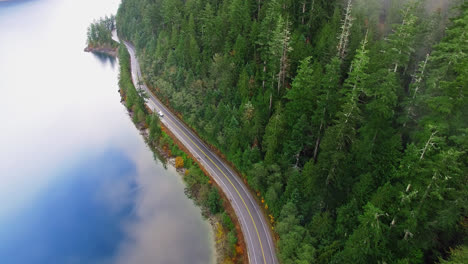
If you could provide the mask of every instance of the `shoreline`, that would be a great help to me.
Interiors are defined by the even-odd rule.
[[[244,238],[238,218],[234,211],[230,202],[222,190],[217,184],[209,175],[206,169],[200,164],[196,160],[178,139],[173,135],[171,131],[166,128],[162,123],[161,125],[163,130],[173,141],[176,146],[177,146],[185,153],[194,161],[195,161],[203,172],[205,176],[209,178],[210,180],[209,184],[218,190],[221,197],[222,203],[222,207],[224,210],[230,217],[234,225],[234,229],[236,230],[237,234],[238,241],[235,249],[237,254],[235,260],[238,261],[234,263],[239,263],[246,264],[248,263],[247,254],[246,255],[247,250]],[[222,226],[221,222],[222,221],[208,211],[210,209],[198,202],[196,197],[191,196],[187,196],[194,201],[202,210],[202,214],[208,219],[215,235],[218,230],[219,226]],[[218,248],[215,242],[215,246],[217,258],[217,263],[223,263],[226,253],[223,248]],[[188,186],[187,187],[188,191],[193,191]],[[187,168],[181,168],[185,171]],[[174,162],[175,167],[175,158],[173,158]],[[184,174],[180,174],[184,178]],[[179,173],[183,172],[181,170]],[[185,184],[187,182],[184,180]]]
[[[232,263],[241,264],[248,263],[247,256],[247,249],[239,221],[228,199],[207,172],[167,128],[159,121],[159,125],[161,132],[159,139],[155,141],[150,139],[150,130],[148,120],[152,113],[151,109],[145,106],[145,119],[136,122],[135,115],[139,116],[141,114],[133,108],[128,108],[126,102],[128,89],[135,89],[133,82],[129,88],[119,87],[119,92],[121,96],[121,101],[127,109],[129,116],[151,150],[154,154],[173,166],[181,177],[186,187],[185,195],[192,200],[201,210],[202,215],[209,223],[213,232],[214,248],[214,256],[215,263]],[[219,194],[216,200],[219,207],[217,211],[213,212],[207,199],[208,193],[215,191]],[[122,57],[119,61],[121,73],[121,77],[130,73],[130,69],[126,69],[128,65],[122,65]],[[208,180],[196,179],[197,176],[192,175],[193,171],[198,171]],[[182,160],[182,166],[178,161]],[[201,190],[205,190],[204,196]]]
[[[115,58],[118,57],[118,47],[114,48],[107,46],[98,46],[94,47],[90,46],[87,46],[84,50],[84,52],[88,52],[95,53],[105,54]]]
[[[194,202],[196,206],[200,208],[202,217],[208,222],[211,227],[213,234],[214,249],[213,254],[214,263],[220,264],[225,262],[226,256],[226,252],[223,246],[226,242],[226,238],[218,238],[217,234],[223,226],[221,219],[216,215],[211,214],[208,208],[200,203],[197,199],[188,193],[184,193],[187,197]],[[135,127],[139,132],[152,152],[158,156],[158,157],[163,159],[162,162],[169,164],[173,167],[181,178],[185,186],[186,191],[193,191],[187,184],[184,178],[188,169],[184,167],[178,168],[176,164],[176,157],[171,155],[170,150],[165,150],[165,148],[158,144],[151,144],[149,137],[149,129],[144,125],[134,123]],[[223,204],[222,206],[234,222],[234,227],[237,232],[242,232],[236,216],[227,199],[220,190],[220,196],[221,194]],[[241,257],[235,258],[232,263],[248,263],[245,254],[242,253],[246,250],[243,236],[238,236],[239,242],[238,241],[239,246],[236,246],[236,251],[241,254],[238,255]],[[177,140],[163,124],[161,124],[162,131],[172,138],[174,144],[180,148],[182,145]],[[133,120],[134,113],[127,109],[129,117]],[[189,156],[192,156],[187,151],[182,148],[180,149]],[[219,190],[219,188],[214,182],[210,184]],[[125,100],[121,99],[121,103],[125,106]],[[205,169],[201,167],[202,171],[206,174]]]

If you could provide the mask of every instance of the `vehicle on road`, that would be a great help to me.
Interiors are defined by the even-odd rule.
[[[160,112],[159,110],[158,115],[161,117],[165,116],[164,115],[161,110]]]

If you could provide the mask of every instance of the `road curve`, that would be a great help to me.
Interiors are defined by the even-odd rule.
[[[142,81],[140,66],[137,60],[134,46],[128,42],[124,42],[130,54],[131,61],[132,77],[135,86],[143,89],[148,93],[149,97],[147,104],[154,112],[160,111],[165,115],[160,120],[177,138],[203,166],[220,187],[226,196],[230,201],[239,220],[247,247],[249,263],[254,264],[277,264],[278,262],[272,237],[267,221],[261,211],[261,209],[243,182],[233,169],[207,147],[207,145],[201,140],[155,97]]]

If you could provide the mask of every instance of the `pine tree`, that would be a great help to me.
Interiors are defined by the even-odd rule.
[[[293,49],[290,46],[290,38],[289,25],[288,21],[284,21],[280,15],[277,22],[276,29],[272,32],[272,36],[269,45],[269,64],[272,71],[271,73],[273,74],[272,81],[276,80],[276,85],[277,95],[280,95],[281,88],[284,88],[285,80],[287,76],[289,64],[288,57],[289,52]]]
[[[364,206],[364,210],[363,214],[359,216],[359,225],[350,236],[345,245],[344,250],[335,256],[333,263],[345,262],[360,263],[384,263],[391,260],[391,253],[386,249],[388,241],[385,236],[389,227],[384,223],[381,222],[388,217],[386,213],[371,203],[369,203]]]
[[[388,37],[388,42],[390,47],[386,53],[386,57],[392,61],[393,67],[393,72],[397,72],[399,66],[405,68],[409,62],[410,54],[415,51],[413,46],[416,29],[416,25],[417,19],[413,12],[415,8],[415,4],[408,4],[406,8],[403,11],[403,19],[401,24],[396,26],[394,33]]]
[[[367,42],[367,37],[361,42],[361,47],[357,53],[352,63],[349,76],[344,85],[344,93],[343,106],[336,116],[335,124],[326,131],[323,142],[321,146],[322,150],[318,160],[318,169],[314,176],[316,184],[320,184],[315,187],[319,189],[327,203],[333,207],[335,206],[332,191],[335,190],[345,191],[348,187],[351,179],[346,176],[346,168],[350,160],[349,151],[351,146],[355,140],[357,127],[361,121],[361,107],[359,103],[359,98],[364,90],[364,83],[369,76],[366,72],[369,59],[366,48]]]
[[[155,143],[157,143],[162,133],[160,125],[160,121],[158,115],[154,113],[150,116],[149,129],[150,131],[149,136],[150,142]]]
[[[275,162],[277,153],[280,148],[282,144],[281,139],[284,133],[284,118],[281,107],[278,107],[275,114],[272,116],[265,129],[265,134],[263,140],[263,149],[265,152],[265,164],[272,164]]]
[[[431,55],[427,54],[424,61],[420,62],[418,68],[417,72],[413,75],[412,79],[412,83],[410,84],[408,97],[404,104],[406,109],[406,115],[403,116],[404,122],[403,120],[403,125],[404,129],[409,123],[413,123],[416,121],[416,117],[417,113],[414,110],[418,107],[418,103],[422,100],[419,99],[421,91],[423,85],[423,80],[425,76],[426,68],[427,64]]]
[[[272,40],[272,34],[275,29],[278,29],[278,19],[281,15],[281,8],[277,0],[273,0],[269,2],[265,12],[265,16],[262,20],[259,35],[256,44],[259,46],[258,49],[260,57],[263,63],[261,80],[262,82],[262,89],[265,90],[267,83],[271,78],[273,82],[272,76],[277,73],[270,69],[273,62],[270,59],[270,44]],[[273,64],[275,68],[279,64]],[[281,27],[278,34],[281,34]]]

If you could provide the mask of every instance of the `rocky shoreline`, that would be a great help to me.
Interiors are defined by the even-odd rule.
[[[117,57],[118,51],[118,47],[101,46],[95,47],[94,47],[89,46],[84,49],[85,52],[99,53],[108,55],[113,57]]]

